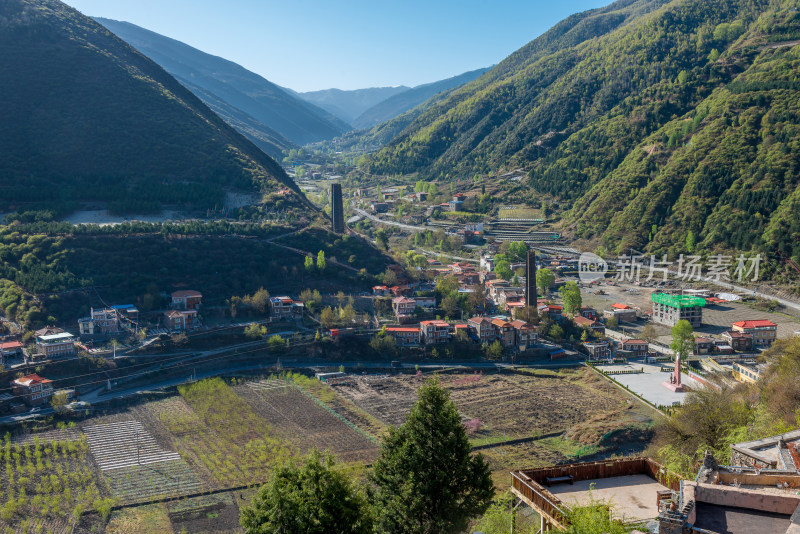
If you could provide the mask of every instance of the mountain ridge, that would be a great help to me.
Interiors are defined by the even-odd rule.
[[[148,57],[152,59],[180,81],[202,89],[211,106],[216,108],[223,118],[232,117],[232,123],[242,123],[243,117],[237,117],[227,108],[231,107],[252,117],[249,125],[252,130],[260,123],[268,128],[263,133],[262,143],[275,145],[270,150],[275,154],[286,148],[286,143],[281,141],[281,137],[298,146],[332,138],[352,129],[349,125],[318,107],[292,95],[281,87],[229,60],[204,52],[182,42],[127,22],[97,17],[97,21]],[[216,98],[210,100],[209,93]]]
[[[363,112],[350,123],[357,129],[370,128],[392,119],[421,104],[439,93],[461,86],[479,77],[491,69],[490,67],[470,71],[445,79],[434,82],[419,85],[392,96],[374,105]]]
[[[16,74],[0,78],[4,119],[0,124],[0,187],[3,207],[13,209],[30,204],[58,208],[84,201],[102,201],[118,212],[158,210],[162,202],[205,208],[223,204],[225,190],[230,188],[267,193],[269,204],[288,206],[308,205],[298,187],[275,161],[221,120],[194,95],[153,62],[93,20],[57,0],[8,0],[0,5],[0,47],[0,70]]]
[[[366,162],[367,170],[376,174],[419,173],[420,178],[441,179],[478,174],[492,176],[520,166],[529,172],[529,182],[512,190],[517,199],[540,203],[543,194],[567,206],[563,231],[584,240],[587,246],[602,244],[615,254],[629,247],[674,254],[686,251],[685,243],[697,243],[698,250],[763,250],[800,258],[800,228],[788,215],[798,205],[798,115],[791,101],[800,101],[796,82],[785,74],[797,71],[800,12],[786,0],[628,0],[569,17],[501,62],[489,72],[426,108]]]

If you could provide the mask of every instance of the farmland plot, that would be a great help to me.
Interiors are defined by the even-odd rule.
[[[217,378],[179,387],[184,409],[159,413],[160,421],[171,434],[176,447],[187,462],[200,472],[212,477],[208,481],[214,488],[264,482],[272,465],[278,465],[293,455],[295,451],[285,443],[267,422],[253,412],[250,406],[241,398],[221,379]]]
[[[353,376],[351,380],[339,381],[330,387],[335,391],[351,400],[357,406],[388,425],[402,425],[417,397],[416,388],[421,382],[416,379],[411,379],[407,382],[386,376]]]
[[[540,377],[524,374],[497,374],[480,377],[477,381],[465,380],[458,375],[441,377],[442,384],[451,391],[451,397],[458,407],[463,416],[480,420],[491,429],[492,433],[525,438],[535,433],[547,433],[566,429],[589,418],[592,414],[605,408],[605,400],[598,391],[585,387],[575,375]],[[609,399],[610,407],[616,407],[624,402],[616,392]]]
[[[2,456],[4,463],[0,478],[0,489],[3,493],[4,503],[0,509],[0,526],[7,527],[13,524],[34,526],[30,518],[38,518],[35,524],[50,528],[55,524],[68,525],[77,511],[93,508],[101,499],[94,470],[89,461],[89,449],[85,440],[41,442],[36,435],[30,444],[13,443],[8,433],[2,443]]]
[[[126,504],[145,501],[154,498],[164,497],[196,492],[203,488],[202,482],[176,452],[162,449],[140,421],[128,420],[83,427],[87,441],[95,462],[102,473],[111,494],[121,502]]]
[[[320,405],[290,382],[275,380],[252,381],[233,388],[277,434],[294,445],[302,454],[313,448],[330,451],[343,461],[371,461],[377,453],[378,447],[356,428],[348,424],[344,419]]]

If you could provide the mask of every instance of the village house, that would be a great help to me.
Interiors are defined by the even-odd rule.
[[[704,337],[695,337],[695,341],[694,354],[708,354],[714,351],[714,342],[712,339]]]
[[[382,285],[376,285],[378,286],[373,286],[372,291],[373,291],[373,295],[378,296],[386,296],[391,295],[391,291],[388,286]]]
[[[413,319],[413,315],[416,308],[416,302],[413,298],[402,297],[396,297],[392,299],[392,307],[396,318],[401,324],[409,322]]]
[[[120,321],[116,310],[109,308],[98,309],[90,308],[90,317],[85,317],[78,320],[79,328],[79,334],[82,336],[101,336],[120,332]]]
[[[458,276],[458,280],[460,285],[471,286],[476,285],[480,283],[480,277],[479,273],[472,271],[474,272],[466,272]]]
[[[270,308],[272,317],[278,319],[297,319],[303,316],[304,306],[303,302],[294,300],[287,296],[270,297]]]
[[[500,340],[504,347],[508,348],[515,345],[515,336],[516,334],[512,324],[502,319],[496,318],[491,321],[496,331],[496,337]]]
[[[739,332],[739,331],[732,330],[721,333],[721,337],[726,340],[733,350],[741,352],[749,352],[753,350],[753,338],[752,334]]]
[[[164,313],[166,327],[172,331],[184,331],[192,329],[199,325],[198,314],[197,310],[169,310]]]
[[[37,374],[30,374],[11,381],[12,394],[23,400],[28,406],[39,406],[49,401],[54,393],[52,381],[41,377]]]
[[[181,290],[172,292],[170,308],[178,310],[198,310],[202,301],[202,295],[200,292],[192,290]]]
[[[449,265],[450,270],[455,274],[462,274],[468,272],[475,272],[475,267],[468,263],[459,263],[457,262]]]
[[[386,333],[395,339],[395,343],[399,346],[415,346],[420,344],[421,338],[421,330],[419,326],[386,326]]]
[[[446,321],[440,320],[428,320],[420,322],[421,339],[423,343],[427,345],[432,344],[444,343],[449,341],[451,337],[450,326]]]
[[[606,341],[599,341],[595,342],[584,342],[583,345],[589,354],[588,359],[591,360],[597,360],[608,359],[611,357],[612,353],[611,345]]]
[[[625,351],[629,351],[633,353],[637,357],[642,357],[647,356],[649,350],[649,346],[648,342],[640,339],[634,339],[629,338],[621,340],[620,345],[621,350]]]
[[[37,353],[36,357],[46,359],[71,356],[75,354],[75,348],[74,335],[62,331],[58,333],[36,336]]]
[[[521,320],[515,320],[510,323],[514,330],[515,334],[515,345],[519,351],[523,352],[531,348],[538,343],[538,332],[536,326]]]
[[[754,346],[768,346],[772,344],[776,338],[777,332],[777,325],[769,320],[760,319],[762,320],[746,320],[733,323],[732,327],[732,331],[748,334],[752,335]]]
[[[737,381],[745,383],[755,383],[759,380],[762,370],[766,367],[763,365],[752,365],[740,362],[734,362],[732,365],[732,375]]]
[[[470,318],[467,323],[474,332],[479,342],[492,342],[497,336],[496,328],[491,319],[487,317],[481,316]]]
[[[416,307],[421,308],[431,308],[436,307],[436,300],[435,296],[425,296],[415,295],[414,299],[416,303]]]
[[[637,313],[635,309],[630,308],[626,309],[612,309],[603,311],[603,316],[606,320],[614,317],[619,323],[626,322],[636,322],[637,318]]]
[[[601,323],[599,321],[593,320],[581,315],[573,318],[573,322],[574,322],[576,326],[596,332],[601,335],[605,335],[605,326]]]
[[[582,317],[595,321],[599,320],[600,316],[596,309],[592,307],[583,305],[585,306],[581,306],[579,312]]]
[[[540,314],[547,313],[550,319],[556,322],[561,322],[563,319],[563,307],[558,305],[547,304],[543,304],[537,307]]]
[[[23,345],[20,341],[12,340],[6,341],[0,341],[0,357],[4,359],[9,357],[22,356],[23,354]]]
[[[385,213],[389,211],[389,204],[385,202],[372,202],[370,206],[371,210],[375,213]]]

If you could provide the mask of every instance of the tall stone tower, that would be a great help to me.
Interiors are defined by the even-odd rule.
[[[529,248],[527,251],[526,260],[526,281],[525,292],[526,306],[532,306],[535,310],[538,306],[537,297],[536,272],[536,260],[535,251]]]
[[[343,234],[345,230],[343,209],[342,192],[341,184],[337,183],[331,184],[331,195],[330,193],[331,204],[332,232],[339,234]]]

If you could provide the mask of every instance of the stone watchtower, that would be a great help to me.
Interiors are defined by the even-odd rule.
[[[536,271],[536,260],[535,251],[529,248],[526,255],[526,277],[525,292],[526,306],[532,306],[535,311],[538,305],[537,298]]]
[[[345,231],[341,184],[335,183],[331,185],[331,194],[330,192],[331,206],[332,232],[339,234],[343,234]]]

